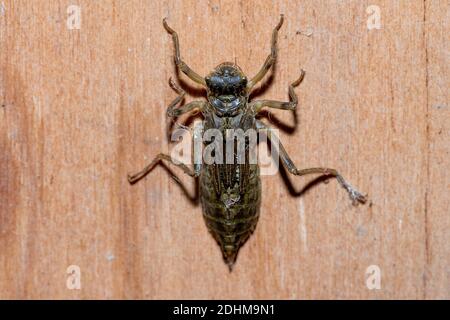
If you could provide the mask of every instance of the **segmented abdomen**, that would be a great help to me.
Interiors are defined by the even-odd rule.
[[[200,193],[203,210],[203,214],[207,227],[220,246],[226,263],[231,268],[235,261],[239,250],[254,230],[258,221],[261,193],[261,187],[258,166],[248,164],[234,165],[224,164],[222,165],[205,165],[200,178]]]

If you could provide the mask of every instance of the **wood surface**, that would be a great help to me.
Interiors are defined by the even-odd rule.
[[[0,10],[0,298],[5,299],[217,299],[335,299],[450,299],[450,137],[449,76],[450,4],[447,0],[305,1],[174,1],[2,0]],[[160,166],[139,183],[130,187],[125,176],[145,166],[158,152],[173,149],[168,138],[170,123],[164,111],[176,94],[167,83],[172,76],[189,92],[186,101],[201,99],[203,92],[183,75],[177,76],[173,58],[173,42],[161,24],[163,16],[179,34],[182,58],[198,73],[204,76],[222,61],[236,61],[250,77],[256,73],[270,51],[270,36],[282,12],[286,20],[279,33],[277,66],[254,98],[288,99],[287,85],[299,75],[300,67],[306,70],[306,78],[298,89],[299,107],[295,114],[277,109],[262,120],[279,129],[282,142],[298,167],[330,166],[339,170],[350,182],[369,195],[370,204],[354,207],[335,180],[318,184],[303,193],[298,192],[314,177],[300,178],[285,175],[264,176],[261,217],[255,232],[240,252],[234,271],[229,273],[219,249],[205,227],[199,204],[185,196],[194,193],[195,182],[177,169]],[[381,289],[368,290],[366,269],[373,264],[381,269]],[[80,266],[82,288],[73,290],[67,288],[68,266]],[[69,5],[81,7],[81,29],[70,30],[67,25]],[[380,7],[381,29],[367,29],[369,5]],[[185,190],[170,177],[170,171],[181,180]]]

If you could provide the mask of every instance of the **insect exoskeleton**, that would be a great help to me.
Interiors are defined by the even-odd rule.
[[[175,64],[188,78],[207,89],[207,101],[199,100],[181,105],[186,93],[175,82],[169,81],[173,89],[179,93],[167,109],[167,115],[174,118],[192,111],[201,111],[204,118],[202,123],[203,133],[212,130],[220,133],[220,148],[214,149],[215,153],[225,152],[227,156],[217,157],[211,162],[194,162],[193,168],[174,159],[169,155],[160,153],[141,171],[128,177],[129,182],[133,184],[145,176],[161,161],[166,161],[180,168],[187,174],[200,180],[200,198],[203,209],[203,214],[207,227],[220,246],[224,259],[231,272],[239,250],[254,230],[258,221],[261,198],[260,170],[257,163],[249,161],[251,153],[256,146],[244,141],[243,156],[234,145],[231,149],[227,149],[227,131],[232,130],[247,133],[248,131],[265,132],[270,141],[277,140],[278,157],[289,173],[298,176],[313,174],[335,177],[339,183],[348,193],[354,204],[366,202],[366,197],[350,185],[337,170],[324,167],[298,169],[279,140],[266,125],[255,117],[262,108],[272,108],[290,111],[296,110],[298,100],[294,88],[302,82],[305,73],[302,69],[299,78],[288,86],[290,101],[262,100],[249,101],[249,96],[253,87],[263,78],[275,63],[277,50],[276,45],[278,32],[283,22],[283,14],[279,21],[272,34],[271,51],[261,68],[252,78],[248,79],[236,64],[228,62],[220,64],[207,77],[202,77],[188,66],[181,58],[177,33],[169,27],[164,18],[163,25],[172,36],[175,49]],[[208,147],[213,143],[204,139],[205,146]]]

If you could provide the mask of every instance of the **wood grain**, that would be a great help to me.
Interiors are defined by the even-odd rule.
[[[41,299],[135,299],[205,299],[209,298],[274,299],[423,299],[450,298],[450,192],[449,25],[449,2],[444,0],[385,1],[164,1],[122,0],[94,1],[80,0],[38,1],[0,1],[0,298]],[[140,169],[156,154],[174,147],[168,141],[169,122],[164,111],[176,94],[168,85],[168,78],[176,77],[171,39],[161,25],[164,16],[179,33],[182,57],[202,76],[222,61],[236,61],[249,76],[255,74],[269,52],[270,35],[280,13],[285,13],[285,23],[280,32],[278,61],[274,71],[256,97],[287,100],[287,84],[298,76],[300,68],[306,69],[306,79],[297,90],[300,102],[295,117],[291,112],[274,111],[272,119],[263,119],[281,130],[281,140],[297,165],[303,168],[320,165],[338,168],[346,178],[370,196],[370,205],[353,207],[346,194],[335,181],[319,184],[302,194],[298,193],[309,180],[280,175],[263,177],[262,213],[256,231],[239,254],[234,271],[230,274],[222,260],[220,250],[204,226],[199,205],[185,196],[194,193],[195,183],[174,168],[168,169],[186,185],[186,190],[177,185],[162,166],[138,184],[131,187],[126,180],[127,173]],[[366,285],[366,269],[372,264],[381,268],[381,290],[369,290]],[[80,5],[82,20],[80,31],[67,29],[68,5]],[[367,30],[367,6],[375,4],[381,8],[381,29]],[[66,284],[70,264],[81,268],[81,290],[69,290]],[[189,93],[188,101],[203,94],[182,75],[178,80]]]

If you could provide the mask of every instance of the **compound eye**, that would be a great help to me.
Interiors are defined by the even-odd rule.
[[[208,77],[205,77],[205,81],[208,87],[212,86],[211,85],[211,80],[210,76],[206,76]]]

